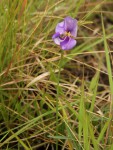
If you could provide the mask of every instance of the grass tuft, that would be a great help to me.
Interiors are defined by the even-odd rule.
[[[35,0],[31,1],[25,0],[2,0],[0,3],[0,80],[0,149],[16,149],[35,150],[39,149],[50,150],[113,150],[113,136],[112,132],[113,128],[113,71],[112,67],[113,31],[113,18],[112,16],[113,8],[112,9],[113,1],[102,0],[98,1],[96,0],[86,1],[82,0],[78,1],[72,0],[63,0],[39,1]],[[71,51],[62,51],[59,46],[54,43],[52,39],[57,23],[61,22],[66,16],[70,16],[78,20],[78,27],[77,44]]]

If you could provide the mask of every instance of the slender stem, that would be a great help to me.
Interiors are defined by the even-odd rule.
[[[60,89],[59,85],[60,81],[60,77],[62,64],[63,56],[63,51],[61,51],[61,58],[59,64],[59,70],[58,74],[57,87],[57,95],[56,99],[57,97],[56,102],[56,136],[58,136],[58,109],[59,103]],[[58,139],[56,139],[56,150],[58,150]]]

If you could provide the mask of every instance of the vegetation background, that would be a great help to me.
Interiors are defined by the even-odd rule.
[[[47,150],[113,150],[113,81],[112,77],[113,49],[113,0],[0,0],[0,150],[36,150],[40,149]],[[66,16],[70,16],[74,18],[78,19],[78,27],[77,46],[69,51],[62,51],[52,40],[52,36],[54,33],[57,23],[62,21]]]

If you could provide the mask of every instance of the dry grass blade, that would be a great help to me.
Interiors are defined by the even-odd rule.
[[[28,88],[29,87],[35,83],[43,79],[44,79],[50,75],[50,72],[46,72],[42,74],[35,78],[31,79],[32,81],[29,83],[28,83],[26,87]],[[59,72],[59,69],[57,69],[54,71],[55,73]],[[62,68],[61,72],[63,70]]]

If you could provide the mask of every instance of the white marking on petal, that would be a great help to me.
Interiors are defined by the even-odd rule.
[[[60,39],[59,38],[55,38],[54,41],[57,45],[60,45]]]

